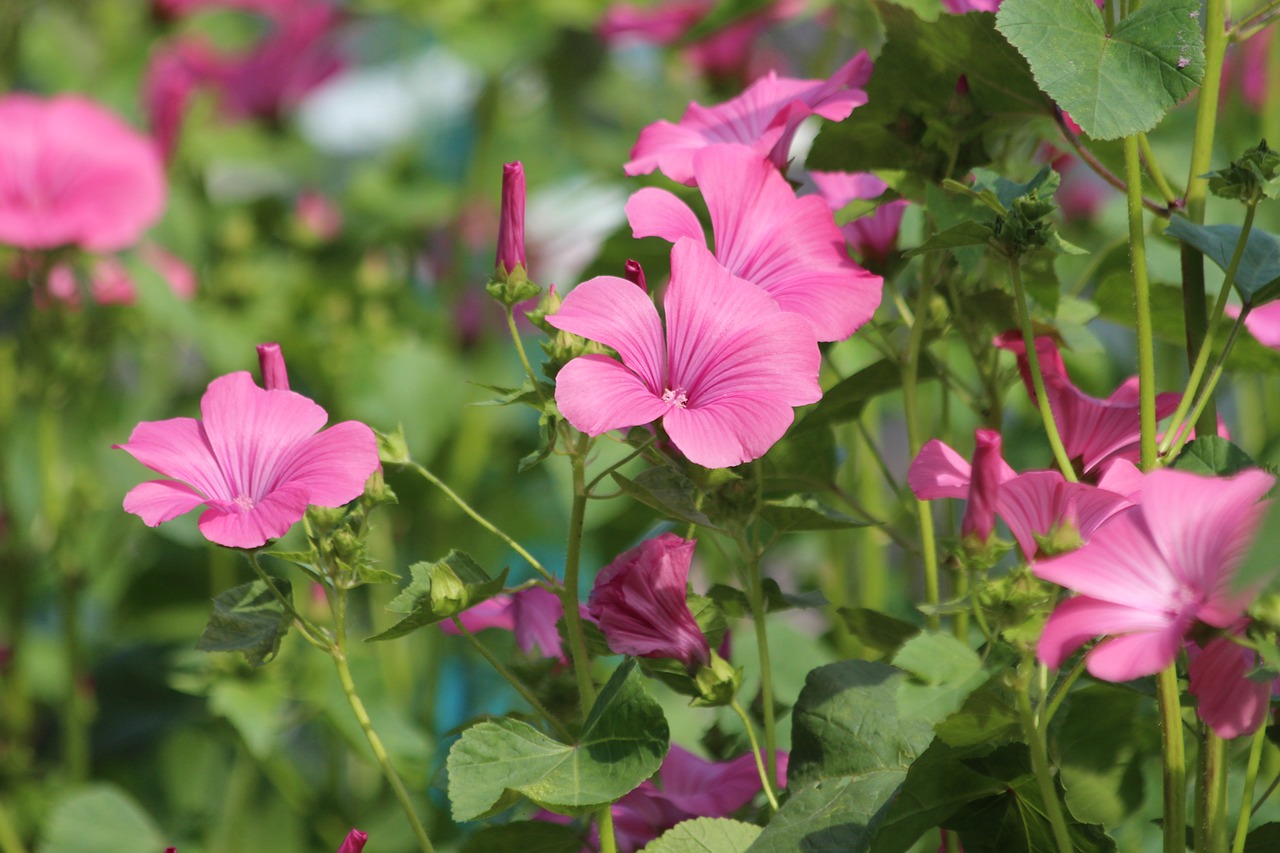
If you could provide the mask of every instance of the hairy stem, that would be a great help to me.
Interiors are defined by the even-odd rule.
[[[588,436],[581,435],[570,457],[573,487],[573,496],[566,552],[565,577],[561,593],[569,647],[584,717],[588,714],[595,700],[595,688],[590,672],[590,660],[585,641],[585,635],[579,610],[579,580],[581,549],[587,499],[585,480],[585,458],[589,445]]]
[[[1138,356],[1140,434],[1140,461],[1142,471],[1149,471],[1155,466],[1157,457],[1156,426],[1154,345],[1141,199],[1141,169],[1137,136],[1129,136],[1124,139],[1126,178],[1129,184],[1128,205],[1129,241],[1136,311],[1136,325]]]
[[[1186,818],[1186,779],[1185,748],[1182,727],[1179,690],[1177,680],[1176,664],[1172,663],[1156,675],[1157,695],[1163,744],[1163,790],[1164,808],[1163,831],[1163,848],[1166,853],[1182,853],[1186,844],[1185,826]]]

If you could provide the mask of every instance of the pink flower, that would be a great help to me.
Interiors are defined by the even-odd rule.
[[[975,433],[975,449],[973,463],[973,473],[961,527],[961,536],[976,536],[980,542],[986,542],[992,534],[994,528],[997,500],[1004,472],[1008,467],[1001,455],[1002,436],[994,430],[978,429]]]
[[[802,120],[814,114],[837,121],[847,118],[854,108],[867,102],[863,88],[870,76],[872,64],[866,53],[860,52],[827,80],[808,80],[780,77],[771,71],[753,83],[739,96],[710,109],[691,102],[679,124],[660,121],[645,127],[631,153],[632,160],[623,167],[627,175],[647,174],[657,169],[672,180],[690,185],[695,183],[693,155],[700,149],[712,144],[737,143],[750,147],[762,158],[768,158],[781,169],[787,162],[793,137]]]
[[[1208,478],[1181,471],[1164,469],[1147,473],[1138,506],[1123,510],[1098,530],[1084,547],[1066,555],[1039,562],[1032,569],[1037,576],[1081,593],[1061,603],[1048,620],[1037,650],[1043,663],[1056,669],[1081,645],[1095,637],[1107,637],[1087,655],[1088,670],[1098,679],[1124,681],[1156,673],[1173,662],[1189,630],[1199,621],[1221,628],[1234,624],[1252,599],[1255,590],[1237,588],[1234,575],[1267,506],[1259,500],[1275,484],[1273,476],[1257,470],[1245,471],[1231,478]]]
[[[186,417],[138,424],[125,445],[117,445],[146,466],[172,479],[146,482],[132,489],[124,499],[124,510],[139,515],[148,526],[155,526],[201,506],[207,507],[199,519],[199,529],[212,542],[233,548],[256,548],[285,534],[311,504],[336,508],[360,496],[367,478],[378,468],[377,442],[370,427],[350,420],[318,433],[328,417],[323,408],[294,391],[259,389],[248,372],[237,372],[213,380],[201,401],[202,421]]]
[[[166,187],[161,162],[154,143],[103,108],[85,98],[67,95],[45,100],[28,95],[10,94],[0,99],[0,213],[0,242],[26,249],[49,249],[72,244],[93,251],[115,251],[137,242],[143,231],[159,218],[165,205]]]
[[[880,204],[872,213],[839,226],[841,233],[865,265],[875,268],[882,268],[892,252],[896,250],[902,216],[908,204],[904,198]],[[833,211],[839,211],[852,201],[875,199],[884,193],[889,185],[871,173],[828,172],[811,171],[810,175],[821,196]]]
[[[94,302],[101,305],[132,305],[137,299],[137,288],[133,276],[123,262],[117,256],[101,256],[88,259],[88,293]],[[185,300],[192,298],[196,286],[193,272],[185,263],[155,244],[143,243],[138,252],[147,264],[157,271],[178,297]],[[76,270],[71,263],[57,263],[50,268],[46,279],[44,292],[36,294],[36,306],[47,308],[50,300],[74,307],[79,306],[82,294]]]
[[[187,109],[197,90],[217,79],[223,74],[224,58],[201,39],[185,38],[160,48],[152,57],[146,71],[143,83],[143,101],[151,128],[163,157],[169,161],[178,145]]]
[[[613,652],[640,657],[679,659],[691,671],[711,661],[710,646],[686,604],[688,578],[695,542],[665,533],[621,554],[598,574],[588,601],[588,613],[597,621]]]
[[[310,239],[319,242],[327,242],[338,236],[343,229],[343,216],[341,210],[331,200],[321,193],[313,191],[301,192],[295,203],[294,216],[301,233]]]
[[[527,266],[525,247],[525,216],[526,186],[522,163],[517,161],[503,165],[501,214],[499,224],[496,266],[505,274],[509,274],[517,268]]]
[[[1262,724],[1270,707],[1270,699],[1277,682],[1258,682],[1247,677],[1257,664],[1257,654],[1223,635],[1210,641],[1202,651],[1192,644],[1188,650],[1192,657],[1189,669],[1189,693],[1197,698],[1197,714],[1221,738],[1230,739],[1255,732]]]
[[[666,335],[654,305],[643,291],[625,279],[602,275],[578,286],[566,296],[559,312],[546,318],[552,326],[608,345],[620,353],[621,362],[603,355],[583,355],[569,362],[557,375],[556,401],[572,426],[592,436],[660,420],[674,445],[693,463],[712,468],[738,465],[763,455],[785,432],[794,418],[792,407],[814,402],[822,396],[817,380],[820,356],[809,325],[802,317],[783,312],[764,291],[728,273],[699,243],[681,238],[672,250],[672,277],[665,296]]]
[[[1244,320],[1244,326],[1255,339],[1264,346],[1280,351],[1280,301],[1272,301],[1251,310]],[[1234,318],[1238,318],[1240,311],[1239,306],[1228,305],[1225,313]]]
[[[994,12],[998,10],[1001,0],[942,0],[944,6],[953,14],[961,14],[974,11]]]
[[[1129,377],[1105,400],[1087,395],[1072,384],[1056,346],[1051,338],[1043,336],[1035,340],[1049,404],[1068,456],[1083,475],[1095,472],[1112,459],[1123,458],[1136,462],[1140,454],[1139,390],[1137,377]],[[1016,354],[1025,385],[1033,401],[1035,397],[1025,345],[1020,333],[1008,332],[996,337],[995,345]],[[1176,409],[1181,396],[1174,391],[1156,395],[1156,418],[1168,417]]]
[[[1245,102],[1254,112],[1260,112],[1265,107],[1267,90],[1275,83],[1269,81],[1268,61],[1274,40],[1274,28],[1269,27],[1254,34],[1242,43],[1231,43],[1227,52],[1222,81],[1223,88],[1237,87]]]
[[[556,624],[563,615],[563,606],[559,595],[540,587],[531,587],[511,595],[499,595],[465,611],[458,616],[468,631],[475,632],[489,628],[498,628],[514,632],[517,647],[527,654],[536,649],[541,656],[567,661]],[[454,635],[459,632],[450,619],[437,624],[444,633]]]
[[[808,320],[818,341],[830,341],[846,339],[872,317],[881,299],[882,279],[856,265],[848,257],[843,238],[826,204],[816,196],[797,198],[784,178],[751,150],[741,145],[714,145],[695,152],[691,165],[709,210],[718,261],[735,276],[753,283],[769,293],[782,310],[798,314]],[[683,237],[706,243],[702,225],[689,207],[666,190],[647,188],[634,193],[625,208],[635,237],[659,236],[673,243]]]
[[[351,829],[336,853],[362,853],[367,841],[368,835],[364,832],[357,829]]]
[[[258,345],[256,349],[258,354],[260,370],[264,388],[268,391],[290,391],[287,369],[282,353],[281,346],[277,343],[272,342]]]
[[[159,274],[177,297],[185,301],[193,299],[197,289],[197,280],[195,272],[188,263],[155,243],[143,242],[139,248],[140,257]]]

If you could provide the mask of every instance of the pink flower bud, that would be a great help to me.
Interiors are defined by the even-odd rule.
[[[318,242],[326,242],[333,239],[341,232],[344,222],[341,210],[329,199],[320,193],[313,191],[304,191],[296,199],[294,214],[297,225],[304,235]]]
[[[625,268],[624,277],[647,293],[647,284],[644,272],[641,265],[638,261],[632,259],[628,259],[625,264]]]
[[[969,485],[968,500],[962,522],[961,531],[962,536],[976,535],[984,544],[991,537],[994,526],[999,487],[1004,467],[1001,454],[1002,438],[997,431],[978,428],[975,432],[975,448],[972,465],[972,478]]]
[[[351,829],[337,853],[362,853],[368,837],[366,833],[357,829]]]
[[[686,603],[688,578],[695,542],[667,533],[623,553],[599,573],[588,601],[588,612],[598,623],[613,651],[639,657],[676,659],[692,670],[710,662],[710,647]]]
[[[503,165],[502,198],[496,264],[505,273],[509,274],[518,266],[526,266],[525,241],[524,237],[526,189],[522,163],[518,161]]]
[[[257,346],[263,385],[266,390],[289,390],[288,376],[280,345],[276,343],[266,343]]]

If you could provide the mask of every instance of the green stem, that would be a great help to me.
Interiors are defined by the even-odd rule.
[[[1141,168],[1137,136],[1127,136],[1124,140],[1126,177],[1129,187],[1127,196],[1130,252],[1135,296],[1139,386],[1140,452],[1141,469],[1148,472],[1155,466],[1157,457],[1154,352],[1154,345],[1141,196]]]
[[[1231,853],[1243,853],[1247,838],[1251,814],[1249,806],[1252,801],[1262,756],[1266,743],[1266,724],[1268,715],[1264,715],[1262,724],[1252,737],[1246,772],[1244,789],[1240,799],[1240,809]]]
[[[543,393],[542,387],[527,356],[523,343],[514,319],[514,306],[506,306],[505,312],[508,328],[520,361],[541,403],[545,405],[547,401]]]
[[[1227,774],[1225,741],[1214,733],[1209,727],[1205,726],[1202,741],[1201,757],[1200,808],[1203,812],[1204,842],[1199,849],[1208,853],[1226,853],[1228,846],[1228,822],[1226,788]]]
[[[585,481],[585,458],[589,443],[588,436],[581,435],[570,457],[573,487],[573,498],[566,551],[565,577],[561,593],[570,652],[584,717],[589,713],[595,699],[595,688],[590,672],[590,662],[579,607],[580,600],[579,583],[581,548],[587,500]]]
[[[298,613],[289,597],[284,595],[277,586],[272,577],[267,574],[260,564],[257,551],[245,551],[246,557],[256,575],[263,582],[293,621],[299,632],[307,642],[327,653],[333,652],[333,643],[315,626]]]
[[[1177,201],[1178,197],[1168,183],[1155,157],[1145,133],[1138,133],[1138,141],[1143,163],[1145,163],[1147,171],[1167,204],[1172,205]]]
[[[572,736],[559,720],[549,712],[523,681],[516,676],[489,651],[467,628],[459,616],[455,615],[452,620],[457,629],[495,670],[503,678],[527,701],[536,712],[546,720],[563,740],[572,741]]]
[[[1009,271],[1037,404],[1055,460],[1065,479],[1071,482],[1078,480],[1062,441],[1047,395],[1042,368],[1040,362],[1019,263],[1017,257],[1009,257]]]
[[[772,810],[776,812],[779,808],[779,804],[773,789],[774,781],[770,776],[765,766],[753,727],[747,714],[735,697],[730,704],[731,709],[735,711],[741,720],[748,739],[764,791]]]
[[[1167,427],[1165,437],[1159,449],[1161,454],[1166,453],[1178,436],[1192,402],[1196,397],[1222,317],[1253,225],[1257,202],[1247,204],[1244,223],[1214,306],[1208,317],[1208,323],[1179,405]]]
[[[1085,659],[1082,657],[1059,685],[1042,711],[1040,725],[1046,730],[1049,723],[1070,691],[1075,682],[1085,673]]]
[[[596,497],[593,490],[606,476],[642,454],[653,445],[656,440],[656,436],[651,436],[626,456],[604,469],[586,485],[585,490],[589,497]]]
[[[612,816],[611,805],[607,804],[598,809],[596,813],[600,844],[600,853],[617,853],[617,845],[613,820]]]
[[[554,582],[554,577],[539,561],[514,539],[480,514],[439,478],[424,466],[412,461],[404,463],[438,488],[465,513],[484,528],[514,550],[532,566],[547,581]]]
[[[1156,675],[1157,695],[1163,743],[1163,794],[1164,808],[1163,831],[1163,850],[1167,853],[1185,851],[1186,841],[1185,829],[1186,815],[1186,777],[1185,748],[1182,729],[1179,688],[1175,662]]]
[[[1211,408],[1215,389],[1225,369],[1225,365],[1240,331],[1249,312],[1249,306],[1245,305],[1231,328],[1229,335],[1204,387],[1188,419],[1197,424],[1197,429],[1200,429],[1200,419],[1206,408]],[[1191,430],[1182,430],[1175,440],[1168,454],[1171,459],[1176,458],[1181,449],[1190,438]],[[1217,433],[1215,420],[1214,429],[1204,434],[1213,435]]]
[[[738,544],[748,567],[746,590],[756,633],[760,672],[767,775],[771,780],[777,777],[776,725],[775,720],[771,661],[768,642],[766,612],[765,612],[759,551],[749,547],[744,538],[739,534]]]
[[[1072,853],[1073,849],[1059,798],[1055,787],[1044,738],[1033,713],[1028,691],[1028,685],[1023,683],[1016,692],[1020,721],[1030,749],[1032,765],[1051,826],[1058,853]]]
[[[923,341],[929,301],[932,289],[930,276],[922,273],[903,368],[903,404],[910,455],[914,460],[924,443],[919,409],[918,388],[919,361],[923,351]],[[926,604],[936,606],[940,601],[936,537],[933,517],[928,502],[916,500],[915,505],[919,525],[924,575]],[[939,629],[939,619],[935,612],[925,616],[927,626],[932,630]]]
[[[1232,27],[1230,35],[1233,37],[1249,29],[1267,16],[1276,13],[1280,8],[1280,0],[1271,0],[1267,4],[1255,10]],[[1260,25],[1265,25],[1265,21]]]
[[[395,769],[358,693],[348,663],[346,644],[346,616],[347,590],[339,587],[334,600],[335,640],[331,652],[342,688],[350,706],[382,770],[406,816],[423,853],[434,853],[434,848],[426,831],[418,817],[408,792]]]

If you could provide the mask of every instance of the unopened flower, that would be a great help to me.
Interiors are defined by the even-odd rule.
[[[598,574],[588,601],[588,612],[599,625],[613,652],[639,657],[679,659],[690,670],[710,663],[711,652],[707,639],[698,626],[686,602],[688,578],[695,543],[667,532],[621,554]]]
[[[672,250],[672,276],[665,295],[666,331],[649,296],[625,279],[603,275],[579,285],[565,297],[559,312],[545,319],[552,326],[610,346],[618,352],[622,362],[603,355],[583,355],[567,363],[556,377],[556,401],[562,413],[575,428],[592,436],[660,420],[673,443],[690,461],[705,467],[731,467],[762,456],[785,432],[794,418],[792,407],[814,402],[822,396],[817,380],[820,357],[810,326],[802,317],[782,311],[767,293],[727,272],[700,243],[681,238]]]
[[[357,829],[352,829],[349,833],[336,853],[362,853],[368,838],[367,833]]]
[[[26,249],[50,249],[72,244],[92,251],[115,251],[137,242],[145,229],[159,218],[165,205],[166,185],[156,144],[98,104],[80,96],[64,95],[47,100],[24,94],[10,94],[0,98],[0,238],[0,242]]]
[[[974,536],[981,542],[987,542],[994,529],[997,501],[1003,473],[1007,466],[1001,454],[1001,435],[994,430],[978,429],[975,433],[975,448],[971,481],[967,503],[961,526],[961,536]]]
[[[525,249],[525,216],[526,194],[525,178],[521,162],[517,161],[503,165],[501,212],[499,226],[496,264],[501,274],[509,275],[518,267],[525,267],[527,263]]]
[[[260,371],[265,389],[269,391],[280,390],[289,391],[289,383],[286,366],[280,345],[273,342],[257,345],[257,352],[259,359]]]
[[[183,418],[138,424],[126,444],[118,445],[147,467],[173,479],[144,482],[130,491],[124,499],[124,509],[139,516],[152,527],[204,505],[198,528],[211,541],[231,548],[255,548],[285,534],[304,514],[308,505],[339,507],[360,496],[366,481],[379,464],[376,439],[369,426],[349,420],[320,432],[328,417],[324,409],[302,395],[286,390],[265,390],[257,386],[248,372],[237,372],[213,380],[201,401],[202,420]]]

